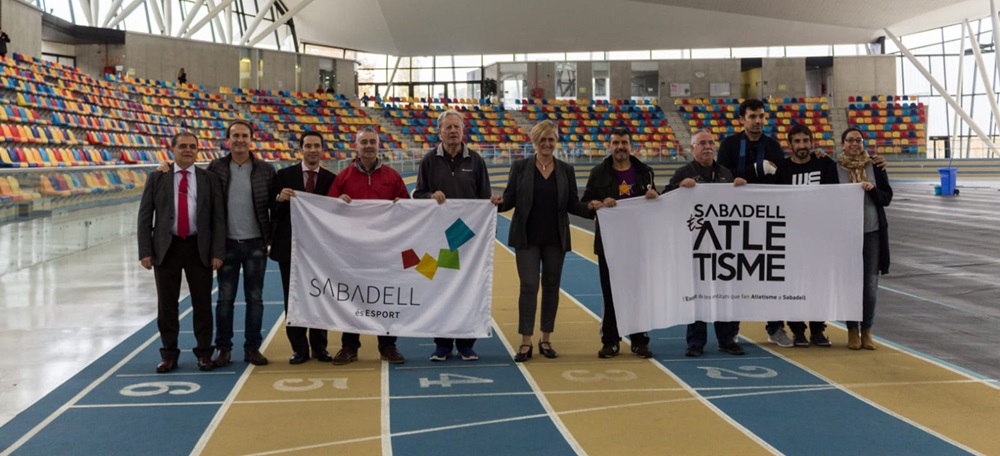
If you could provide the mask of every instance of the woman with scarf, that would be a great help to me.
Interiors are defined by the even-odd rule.
[[[864,204],[863,273],[863,304],[862,321],[847,321],[848,337],[848,348],[854,350],[864,349],[875,350],[872,335],[872,331],[878,288],[878,274],[888,274],[889,256],[887,221],[884,207],[890,204],[893,194],[885,170],[873,165],[872,160],[864,148],[864,134],[853,126],[842,133],[842,152],[837,159],[840,183],[860,183],[865,192]]]

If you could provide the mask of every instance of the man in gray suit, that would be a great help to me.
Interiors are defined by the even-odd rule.
[[[165,373],[177,369],[179,321],[179,299],[182,271],[188,282],[192,302],[194,334],[198,345],[193,350],[201,370],[211,370],[213,319],[211,303],[213,272],[221,266],[225,257],[226,229],[226,213],[220,184],[216,176],[194,166],[198,151],[198,140],[191,132],[180,132],[171,139],[171,148],[176,161],[168,172],[152,171],[148,175],[138,214],[138,242],[140,262],[144,268],[154,270],[157,291],[158,311],[157,323],[162,342],[161,361],[156,368],[157,373]]]

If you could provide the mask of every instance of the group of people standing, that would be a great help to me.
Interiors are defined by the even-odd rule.
[[[252,153],[253,126],[238,120],[225,130],[230,154],[212,161],[205,170],[196,167],[198,138],[190,132],[180,132],[170,140],[175,163],[162,165],[149,174],[137,217],[140,265],[155,272],[158,300],[158,323],[162,344],[157,372],[170,372],[178,367],[178,302],[182,273],[187,279],[191,294],[198,369],[207,370],[227,365],[232,361],[234,304],[241,273],[246,303],[244,361],[260,366],[269,363],[262,353],[263,285],[268,255],[279,264],[287,312],[292,230],[289,201],[298,191],[336,197],[348,203],[356,199],[400,200],[410,197],[399,173],[379,159],[379,134],[372,128],[361,129],[356,136],[357,157],[336,175],[320,166],[326,149],[321,133],[306,132],[299,139],[300,162],[278,171]],[[535,154],[513,162],[503,194],[492,194],[485,160],[464,143],[464,117],[451,109],[436,119],[440,144],[427,152],[420,163],[413,198],[430,198],[444,205],[448,199],[489,199],[501,213],[513,209],[508,245],[514,249],[520,282],[518,333],[523,337],[513,359],[520,363],[532,359],[539,287],[541,291],[539,354],[550,359],[558,356],[551,340],[558,307],[561,274],[566,252],[570,251],[569,214],[596,219],[594,249],[598,262],[603,299],[600,358],[612,358],[620,352],[620,342],[608,268],[601,241],[599,209],[616,205],[619,200],[635,197],[658,198],[653,169],[632,154],[631,132],[621,127],[612,131],[607,142],[608,156],[591,170],[582,197],[578,192],[574,167],[556,158],[559,126],[546,119],[529,132]],[[692,135],[693,161],[677,170],[662,193],[706,183],[811,185],[842,182],[860,184],[865,191],[864,286],[862,322],[848,322],[848,349],[876,349],[871,336],[879,273],[886,273],[889,261],[885,210],[892,197],[882,157],[871,157],[864,149],[864,133],[853,127],[844,132],[841,139],[843,151],[835,161],[812,147],[812,131],[798,124],[787,133],[791,151],[787,159],[778,142],[762,133],[766,118],[761,100],[749,99],[738,109],[744,131],[723,140],[717,153],[715,135],[704,129]],[[291,365],[314,359],[342,366],[358,359],[360,335],[344,332],[339,352],[330,356],[326,331],[290,326],[285,329],[292,350]],[[768,340],[781,346],[830,346],[823,322],[809,322],[810,338],[805,339],[805,322],[788,322],[795,340],[788,339],[783,322],[767,322]],[[474,339],[436,338],[432,361],[445,361],[455,353],[466,361],[478,360]],[[719,351],[735,355],[745,354],[738,342],[739,322],[714,322]],[[700,356],[707,339],[707,323],[694,321],[687,329],[687,356]],[[393,336],[378,336],[379,358],[392,364],[405,362]],[[641,358],[653,358],[647,333],[628,334],[632,353]],[[213,346],[212,272],[218,270],[219,295],[215,313],[215,337]]]
[[[615,206],[618,200],[635,197],[657,198],[661,193],[655,190],[653,169],[633,155],[630,131],[623,129],[612,130],[607,143],[608,156],[591,170],[583,195],[578,200],[573,168],[552,156],[558,136],[557,125],[545,120],[534,127],[530,135],[536,154],[513,163],[503,195],[493,197],[501,212],[515,207],[507,244],[514,248],[521,287],[519,302],[519,332],[523,338],[514,361],[525,362],[533,356],[532,339],[541,269],[541,333],[538,352],[549,358],[556,356],[551,340],[558,303],[559,283],[565,252],[570,250],[568,213],[596,219],[594,250],[597,256],[603,297],[600,358],[610,358],[619,354],[621,337],[618,332],[609,274],[600,234],[600,208]],[[795,125],[786,134],[791,149],[787,157],[778,141],[764,134],[767,118],[762,100],[748,99],[738,107],[742,131],[717,143],[713,132],[699,129],[692,136],[693,161],[677,170],[662,193],[705,183],[804,185],[846,183],[859,184],[865,190],[863,261],[863,314],[861,322],[848,322],[848,349],[876,349],[872,335],[879,273],[888,273],[889,258],[887,222],[884,209],[893,198],[882,156],[870,156],[864,148],[864,132],[850,127],[841,136],[842,153],[835,160],[812,146],[813,132],[805,125]],[[770,342],[783,347],[831,346],[824,322],[787,322],[794,335],[790,340],[781,321],[773,321],[766,324]],[[746,354],[738,341],[740,322],[713,322],[719,351],[734,355]],[[707,339],[707,323],[699,321],[688,325],[686,357],[702,356]],[[653,357],[647,333],[629,334],[632,353],[642,358]],[[810,337],[804,335],[808,326]]]

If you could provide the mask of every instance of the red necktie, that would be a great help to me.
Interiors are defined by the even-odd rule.
[[[308,176],[307,178],[305,190],[309,193],[314,193],[317,173],[316,171],[309,170],[306,171]]]
[[[184,239],[188,236],[189,232],[188,197],[188,189],[187,170],[181,170],[181,179],[178,187],[177,204],[178,216],[177,233],[180,238]]]

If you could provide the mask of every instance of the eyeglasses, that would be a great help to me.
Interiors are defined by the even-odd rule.
[[[847,143],[862,143],[865,141],[861,138],[846,138],[845,141]]]

